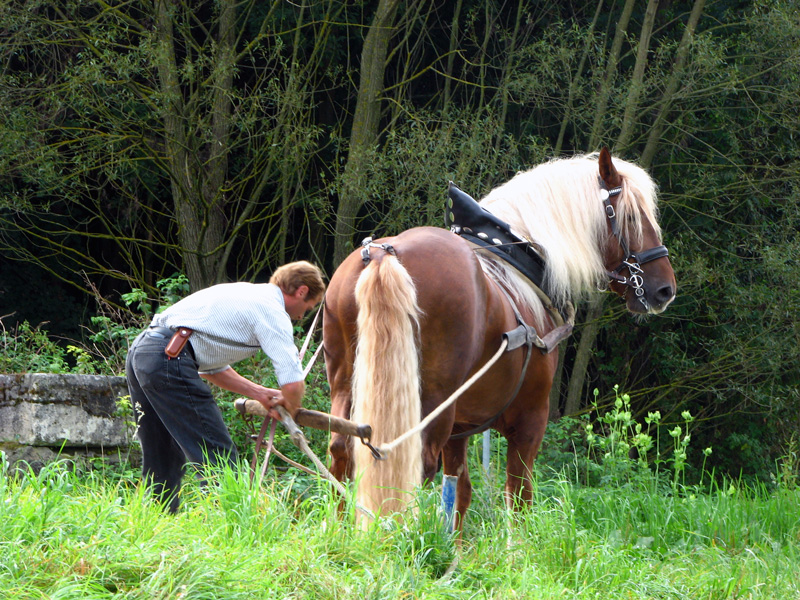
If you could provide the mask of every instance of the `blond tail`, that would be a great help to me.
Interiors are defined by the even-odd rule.
[[[370,424],[373,429],[372,443],[376,446],[390,442],[417,425],[421,418],[419,363],[416,335],[420,313],[413,280],[394,255],[373,258],[360,277],[354,290],[358,309],[358,336],[353,375],[353,421]],[[358,483],[357,500],[375,513],[387,514],[404,511],[414,488],[422,481],[422,455],[421,436],[417,434],[397,447],[385,461],[376,461],[365,446],[355,442],[355,473]]]

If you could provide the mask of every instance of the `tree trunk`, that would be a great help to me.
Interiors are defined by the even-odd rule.
[[[356,218],[359,210],[366,200],[360,195],[363,188],[361,182],[371,153],[378,144],[381,109],[381,97],[384,87],[385,64],[389,43],[393,34],[392,23],[401,0],[380,0],[374,20],[366,36],[362,53],[359,89],[350,139],[350,145],[347,163],[345,167],[335,229],[334,258],[334,266],[339,265],[353,249],[353,237],[356,232]]]
[[[564,412],[565,416],[574,415],[580,411],[583,405],[583,389],[589,362],[600,327],[600,317],[602,317],[606,294],[595,294],[588,306],[584,321],[585,322],[578,345],[574,364],[568,386],[568,392]]]
[[[603,1],[601,0],[597,4],[596,10],[591,25],[587,34],[587,38],[584,50],[576,70],[569,87],[567,103],[562,120],[559,132],[554,148],[553,155],[557,156],[560,154],[566,132],[567,127],[572,117],[575,91],[583,72],[585,63],[588,57],[590,52],[594,47],[594,43],[593,36],[596,25],[603,6]]]
[[[453,76],[453,72],[456,50],[459,44],[458,40],[459,34],[459,20],[463,4],[463,0],[457,0],[455,5],[451,28],[451,33],[449,43],[449,50],[447,59],[444,83],[444,88],[442,96],[442,111],[446,114],[450,106],[451,94],[451,79]]]
[[[649,168],[655,155],[657,147],[664,129],[666,119],[672,107],[672,103],[680,85],[686,63],[697,26],[704,9],[705,0],[696,0],[677,51],[675,63],[664,93],[660,102],[659,112],[653,125],[650,130],[645,148],[640,158],[640,165],[645,168]]]
[[[637,56],[626,102],[621,131],[617,141],[617,152],[624,152],[631,143],[637,124],[636,116],[640,106],[640,101],[644,87],[644,76],[648,61],[651,37],[659,0],[649,0],[644,19],[638,46]]]
[[[588,150],[595,150],[602,141],[602,133],[610,95],[612,90],[622,45],[627,33],[627,29],[636,0],[626,0],[625,6],[617,24],[611,50],[609,54],[605,72],[598,95],[598,99],[591,133],[589,139]]]
[[[173,13],[179,9],[179,3],[168,0],[159,0],[156,4],[158,51],[157,55],[160,84],[167,101],[163,116],[166,151],[177,223],[179,244],[183,251],[184,270],[194,291],[224,279],[223,246],[225,225],[224,204],[224,187],[227,171],[227,159],[231,104],[229,96],[233,76],[235,8],[231,0],[219,2],[218,36],[212,78],[214,86],[209,105],[212,136],[205,148],[197,146],[195,136],[190,133],[198,116],[189,112],[190,108],[184,101],[175,49],[176,41],[173,26]],[[201,111],[203,107],[193,107],[194,111]]]
[[[605,295],[600,295],[593,299],[588,308],[584,327],[577,347],[575,360],[570,378],[564,414],[568,415],[577,413],[581,408],[586,375],[590,359],[600,327],[600,318],[603,313]],[[642,28],[634,71],[626,104],[622,130],[617,142],[619,152],[628,145],[634,131],[636,114],[643,87],[643,81],[653,24],[659,0],[650,0]],[[616,66],[620,47],[616,43],[621,36],[618,28],[609,64]],[[599,125],[604,114],[597,113],[592,135],[595,143],[599,143]],[[604,85],[610,93],[613,71],[607,68]],[[624,21],[626,27],[630,17],[629,13],[621,18],[620,27]],[[625,6],[625,12],[631,7],[630,2]]]

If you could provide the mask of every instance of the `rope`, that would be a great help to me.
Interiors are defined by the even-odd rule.
[[[268,451],[263,463],[261,473],[262,479],[266,472],[270,451],[290,465],[310,475],[320,475],[326,480],[330,482],[343,497],[347,496],[346,488],[333,476],[327,468],[311,449],[304,435],[288,412],[281,406],[274,407],[281,416],[281,422],[289,432],[291,441],[313,462],[317,469],[317,473],[289,458],[276,449],[270,438]],[[322,312],[321,305],[313,320],[299,355],[302,361],[305,356],[318,319]],[[303,374],[304,379],[307,377],[323,347],[322,342],[306,365]],[[369,509],[355,502],[355,508],[373,520],[376,516]],[[253,459],[253,464],[256,464],[260,448],[258,444]],[[266,417],[262,426],[263,429],[270,418]],[[258,438],[263,438],[263,433]]]
[[[303,358],[304,358],[312,337],[318,320],[323,311],[324,299],[323,302],[318,309],[312,322],[305,339],[303,345],[299,354],[301,362]],[[311,360],[305,369],[309,370],[315,359],[318,351]]]
[[[323,349],[323,345],[321,342],[307,364],[303,372],[303,379],[305,380],[319,355],[321,350]]]
[[[416,426],[391,442],[381,446],[377,449],[379,453],[385,457],[394,449],[413,435],[417,434],[454,403],[458,398],[493,366],[494,363],[498,361],[504,352],[509,340],[504,338],[496,354],[477,372],[471,377],[448,398],[445,402],[441,404]]]
[[[281,414],[281,422],[289,432],[291,441],[313,462],[321,476],[331,483],[334,487],[343,497],[347,497],[347,492],[345,488],[330,472],[316,455],[310,448],[304,435],[288,412],[281,405],[274,408]],[[369,509],[355,502],[355,508],[373,520],[376,516]]]

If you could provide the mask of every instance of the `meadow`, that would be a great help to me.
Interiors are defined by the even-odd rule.
[[[487,471],[481,467],[476,437],[471,468],[476,492],[460,542],[445,528],[436,485],[421,489],[405,519],[382,519],[365,528],[357,526],[351,497],[340,515],[340,498],[328,482],[293,469],[271,468],[264,479],[251,485],[247,468],[207,473],[208,483],[200,486],[191,478],[184,487],[182,511],[171,517],[150,501],[133,468],[78,468],[65,461],[50,464],[39,472],[11,470],[3,455],[0,480],[0,598],[11,600],[163,600],[472,598],[493,599],[800,599],[800,491],[792,471],[777,472],[774,484],[751,484],[705,476],[703,484],[687,485],[673,472],[642,468],[639,461],[615,462],[609,450],[591,476],[583,462],[537,473],[533,506],[517,512],[505,509],[502,494],[502,454],[498,448]]]

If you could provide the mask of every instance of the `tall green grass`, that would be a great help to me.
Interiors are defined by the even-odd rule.
[[[271,471],[259,485],[251,485],[246,470],[213,472],[208,486],[187,482],[182,510],[172,517],[151,502],[134,477],[107,477],[100,471],[79,475],[64,462],[12,477],[4,458],[0,480],[0,598],[19,600],[155,599],[208,600],[287,598],[503,598],[800,599],[800,492],[792,487],[770,489],[727,482],[678,494],[654,492],[651,484],[587,487],[564,474],[536,475],[533,508],[511,513],[503,507],[501,474],[473,468],[476,491],[461,544],[442,526],[437,487],[422,488],[416,498],[417,511],[404,521],[382,520],[364,531],[355,525],[351,498],[341,515],[338,497],[325,481]]]

